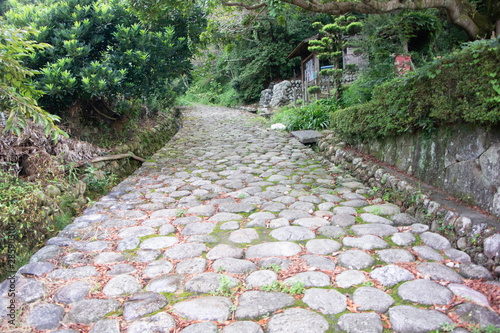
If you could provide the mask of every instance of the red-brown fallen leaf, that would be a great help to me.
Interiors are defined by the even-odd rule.
[[[384,314],[380,314],[381,319],[383,322],[383,327],[387,329],[391,329],[392,327],[391,323],[390,322],[388,317]]]
[[[360,313],[359,312],[357,309],[358,307],[362,307],[360,305],[356,304],[349,298],[347,298],[347,309],[352,312],[356,313]]]

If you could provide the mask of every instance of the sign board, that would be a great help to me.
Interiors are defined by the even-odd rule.
[[[316,77],[316,74],[314,66],[314,59],[313,57],[305,63],[304,70],[304,74],[305,82],[309,82],[313,81]]]

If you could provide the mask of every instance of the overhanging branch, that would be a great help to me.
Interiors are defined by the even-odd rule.
[[[232,2],[222,1],[222,4],[225,6],[242,7],[248,10],[253,10],[265,7],[267,6],[266,3],[261,3],[256,5],[252,5],[246,4],[242,2]]]

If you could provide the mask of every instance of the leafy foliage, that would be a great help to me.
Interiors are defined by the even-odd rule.
[[[500,124],[500,58],[500,38],[490,40],[482,40],[467,44],[465,48],[442,59],[437,59],[432,63],[408,74],[404,77],[395,79],[382,85],[374,90],[371,102],[338,110],[331,115],[331,125],[343,136],[352,140],[361,140],[371,137],[389,136],[417,130],[429,131],[439,125],[458,123],[478,124],[492,126]]]
[[[336,98],[339,98],[341,90],[340,79],[342,71],[340,68],[340,64],[342,59],[343,49],[347,46],[348,40],[347,36],[352,36],[360,32],[362,27],[362,23],[358,21],[354,15],[345,15],[335,18],[335,22],[324,25],[318,21],[313,24],[314,28],[319,30],[319,39],[310,41],[308,49],[313,53],[317,53],[320,60],[326,60],[333,65],[333,69],[325,69],[320,72],[321,75],[333,76],[336,89]]]
[[[55,122],[59,121],[58,117],[48,113],[38,106],[37,98],[43,93],[34,87],[30,80],[38,72],[29,69],[24,66],[22,62],[25,58],[33,54],[38,51],[46,49],[49,45],[37,43],[26,38],[27,34],[37,34],[34,29],[26,30],[14,29],[1,26],[0,29],[0,125],[6,126],[4,130],[10,130],[19,135],[22,129],[26,127],[26,120],[31,118],[37,125],[42,125],[45,129],[45,134],[48,136],[52,131],[52,139],[57,140],[60,135],[68,135],[55,126]]]
[[[285,107],[279,110],[273,117],[272,121],[275,123],[283,123],[288,131],[303,130],[313,129],[318,130],[328,128],[330,123],[329,117],[331,112],[335,110],[339,107],[339,103],[334,99],[324,99],[315,101],[307,105],[295,108],[291,107]]]
[[[190,48],[197,38],[190,38],[190,23],[194,26],[202,24],[201,14],[195,17],[196,22],[184,21],[181,13],[172,12],[170,16],[146,25],[137,16],[127,9],[122,1],[86,0],[68,0],[64,1],[46,0],[38,3],[15,7],[5,15],[6,21],[18,27],[33,26],[41,32],[33,37],[39,42],[53,44],[53,48],[36,51],[29,59],[28,65],[42,74],[36,81],[36,86],[47,94],[40,100],[43,106],[55,112],[66,109],[75,103],[90,105],[90,111],[105,113],[111,118],[116,117],[115,107],[120,100],[134,98],[142,98],[155,94],[172,93],[165,86],[166,82],[187,73],[190,69],[189,57],[192,53]]]
[[[298,58],[288,62],[287,57],[299,42],[315,33],[311,26],[312,22],[319,20],[326,23],[331,21],[330,17],[306,14],[290,9],[273,7],[275,12],[270,14],[263,12],[257,15],[243,14],[236,12],[217,12],[218,16],[213,18],[209,24],[209,30],[203,35],[210,46],[195,73],[196,82],[191,89],[190,94],[197,94],[201,97],[207,94],[211,97],[213,103],[220,103],[219,95],[225,93],[237,98],[239,102],[249,103],[257,101],[260,97],[260,92],[272,81],[294,76],[293,69],[299,66]],[[237,19],[237,23],[231,22]],[[222,43],[224,47],[218,47]]]

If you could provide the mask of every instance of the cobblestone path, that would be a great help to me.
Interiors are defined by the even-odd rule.
[[[487,269],[471,264],[468,254],[451,248],[447,239],[428,231],[428,227],[390,203],[370,197],[369,189],[287,134],[266,129],[256,116],[236,110],[208,107],[193,107],[185,113],[184,127],[171,141],[139,169],[91,207],[32,257],[29,264],[20,269],[16,277],[17,318],[13,327],[4,319],[0,331],[140,333],[149,332],[297,333],[316,332],[429,332],[443,327],[452,329],[452,318],[484,325],[500,325],[497,302],[485,290],[499,290]],[[6,318],[9,304],[9,280],[1,285],[1,316]],[[462,327],[454,332],[467,332]]]

